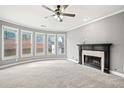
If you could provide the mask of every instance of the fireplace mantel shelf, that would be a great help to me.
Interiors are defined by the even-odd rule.
[[[79,46],[81,50],[84,49],[82,50],[86,50],[99,51],[107,51],[108,49],[112,44],[110,43],[102,43],[100,44],[77,44],[77,46]]]
[[[94,45],[103,46],[107,46],[105,45],[109,46],[107,45],[112,45],[112,43],[99,43],[95,44],[76,44],[80,46],[81,45]]]
[[[104,67],[104,72],[105,72],[109,73],[110,67],[110,45],[111,47],[112,43],[100,43],[98,44],[77,44],[79,51],[79,64],[82,64],[82,51],[84,50],[97,51],[103,51],[104,52],[105,60],[104,65],[105,69]]]

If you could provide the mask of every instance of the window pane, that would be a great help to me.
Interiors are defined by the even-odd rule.
[[[42,34],[38,33],[40,34],[36,33],[36,54],[43,54],[44,52],[44,42],[45,38],[44,34]]]
[[[16,31],[14,32],[13,30],[9,29],[4,29],[4,57],[16,56]]]
[[[62,53],[63,55],[65,50],[64,48],[65,44],[64,46],[65,42],[64,38],[65,40],[64,35],[57,35],[57,53],[61,55]]]
[[[56,54],[56,35],[48,35],[48,54]]]
[[[32,42],[31,44],[32,40],[31,42],[32,34],[33,33],[26,32],[22,32],[22,55],[30,55],[32,50]]]

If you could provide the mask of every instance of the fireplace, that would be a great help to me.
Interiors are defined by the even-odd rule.
[[[85,50],[83,50],[82,53],[82,57],[83,61],[82,59],[82,64],[93,67],[99,69],[103,72],[104,72],[104,66],[105,62],[104,59],[105,59],[105,55],[103,51],[87,50],[89,49]],[[98,66],[98,64],[99,64],[99,65]]]
[[[78,44],[79,52],[79,64],[85,65],[96,68],[102,71],[103,72],[109,73],[110,67],[110,46],[113,44],[109,43],[104,43],[102,44]]]
[[[100,70],[101,68],[101,57],[93,56],[88,55],[84,55],[84,64],[95,68]]]

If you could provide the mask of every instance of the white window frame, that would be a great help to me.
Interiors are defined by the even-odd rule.
[[[16,28],[11,27],[3,25],[2,26],[2,60],[16,59],[19,57],[19,54],[18,49],[19,51],[18,42],[18,31],[20,31]],[[16,55],[15,56],[5,57],[4,54],[4,33],[5,29],[4,31],[5,27],[7,29],[15,30],[13,31],[9,31],[12,32],[16,33]]]
[[[56,43],[57,41],[57,49],[56,47],[57,51],[57,55],[65,55],[65,34],[57,34],[57,38],[56,36],[57,40]],[[64,53],[62,54],[58,54],[58,36],[64,36]]]
[[[47,55],[51,56],[52,55],[57,55],[56,42],[56,38],[57,40],[56,34],[47,34]],[[48,38],[50,35],[54,35],[55,37],[55,54],[50,54],[48,51]]]
[[[33,56],[33,32],[32,31],[22,30],[21,31],[21,56],[22,58],[26,57],[30,57]],[[22,54],[22,33],[24,32],[32,34],[31,35],[31,54],[24,54],[26,55]]]
[[[35,33],[35,56],[41,56],[45,55],[45,34],[44,33],[36,32]],[[43,52],[41,53],[37,53],[37,50],[36,43],[37,45],[36,38],[38,34],[43,35]]]

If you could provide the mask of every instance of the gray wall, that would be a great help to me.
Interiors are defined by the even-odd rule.
[[[113,46],[111,48],[111,70],[116,71],[122,73],[124,73],[124,69],[123,71],[124,65],[124,11],[123,13],[117,14],[110,17],[104,19],[87,25],[71,31],[67,32],[67,57],[74,60],[78,60],[78,46],[77,48],[76,44],[82,44],[84,40],[85,42],[86,43],[113,43]]]
[[[15,24],[10,23],[3,21],[0,20],[0,65],[8,64],[13,63],[15,63],[23,61],[36,59],[40,59],[43,60],[41,59],[55,58],[53,59],[58,58],[65,58],[68,56],[66,55],[67,49],[66,51],[67,48],[66,43],[68,42],[65,42],[65,55],[60,55],[62,56],[58,55],[60,56],[56,55],[53,56],[52,54],[51,56],[47,55],[47,39],[45,39],[45,55],[43,56],[35,56],[35,48],[34,46],[33,48],[33,56],[32,57],[22,58],[21,58],[20,54],[21,46],[20,48],[21,44],[21,40],[20,42],[21,36],[20,37],[21,33],[20,35],[21,31],[22,30],[26,30],[34,32],[33,33],[33,47],[34,45],[35,43],[35,37],[34,33],[37,32],[45,33],[46,37],[48,33],[49,34],[65,34],[65,40],[66,38],[66,32],[57,32],[43,31],[36,29],[26,27],[17,25]],[[3,61],[2,58],[2,25],[3,25],[19,29],[19,38],[18,36],[19,40],[19,57],[16,61],[16,59],[12,59]]]

